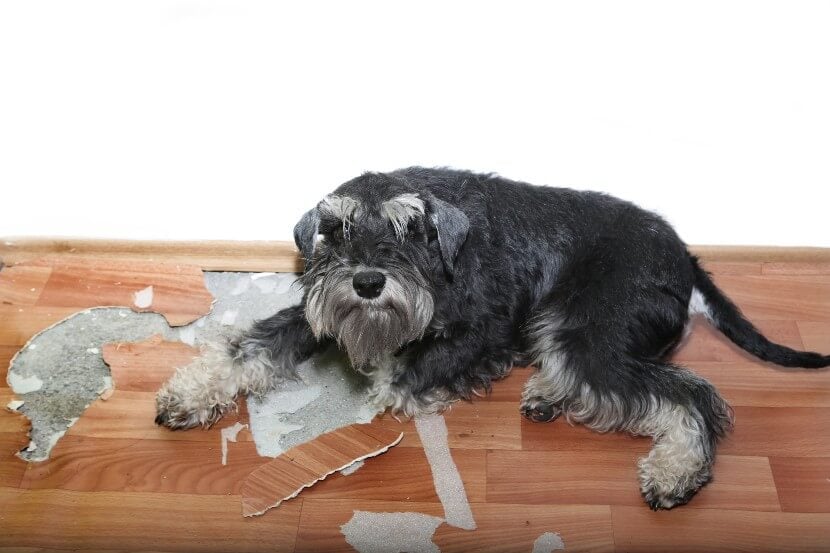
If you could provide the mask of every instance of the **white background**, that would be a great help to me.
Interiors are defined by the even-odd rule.
[[[365,170],[387,170],[414,164],[466,167],[533,182],[607,191],[663,213],[692,244],[830,245],[827,192],[830,187],[830,3],[789,1],[599,2],[306,2],[0,1],[0,236],[43,235],[165,239],[290,239],[295,220],[337,184]]]

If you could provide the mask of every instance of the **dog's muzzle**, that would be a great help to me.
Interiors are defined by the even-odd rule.
[[[417,271],[397,271],[369,269],[355,269],[340,266],[327,268],[310,285],[306,299],[306,316],[315,335],[319,338],[326,336],[334,338],[347,353],[354,366],[361,368],[383,355],[396,352],[404,345],[422,337],[433,316],[434,301],[430,286]]]

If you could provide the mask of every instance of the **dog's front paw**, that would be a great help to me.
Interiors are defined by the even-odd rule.
[[[560,408],[555,405],[551,402],[542,397],[537,396],[524,399],[521,404],[520,409],[523,416],[528,419],[534,422],[549,422],[554,420],[560,416],[562,412]]]
[[[658,486],[653,485],[641,488],[644,500],[653,511],[668,509],[687,503],[695,493],[695,491],[689,491],[683,494],[679,494],[672,492],[667,493]]]
[[[233,405],[225,404],[218,404],[195,400],[178,394],[168,383],[160,389],[156,397],[156,408],[157,414],[155,420],[156,424],[175,430],[180,430],[198,427],[208,428],[220,419],[224,413],[230,409]]]
[[[668,489],[661,483],[653,479],[641,477],[641,492],[645,501],[651,509],[655,511],[663,509],[669,509],[687,503],[696,492],[696,489],[686,489],[678,488]]]

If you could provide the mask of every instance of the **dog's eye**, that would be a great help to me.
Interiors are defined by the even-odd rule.
[[[429,227],[428,231],[427,232],[427,238],[430,243],[435,242],[433,241],[437,240],[438,236],[437,230],[433,227]]]
[[[424,232],[423,224],[418,221],[413,220],[408,223],[406,234],[407,238],[414,238]]]
[[[335,242],[339,241],[343,239],[343,229],[342,225],[334,225],[326,228],[321,228],[320,231],[319,237],[326,240],[331,242]]]

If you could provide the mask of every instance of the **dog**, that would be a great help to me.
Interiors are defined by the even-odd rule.
[[[552,421],[561,415],[598,431],[622,431],[654,438],[653,448],[638,464],[641,493],[651,509],[666,509],[686,503],[711,477],[716,445],[732,426],[732,410],[708,381],[666,360],[687,333],[690,317],[700,314],[742,349],[765,361],[789,367],[819,368],[830,365],[830,356],[798,351],[768,341],[712,281],[669,224],[657,215],[606,194],[537,186],[467,171],[413,167],[388,173],[367,173],[345,183],[302,216],[293,233],[305,263],[302,304],[277,312],[176,373],[157,394],[157,423],[175,429],[210,426],[232,407],[238,394],[263,394],[293,376],[296,365],[333,344],[345,352],[354,368],[370,377],[372,399],[379,408],[410,416],[443,410],[453,402],[488,392],[492,382],[507,375],[513,366],[531,364],[537,368],[523,390],[520,410],[530,421]]]

